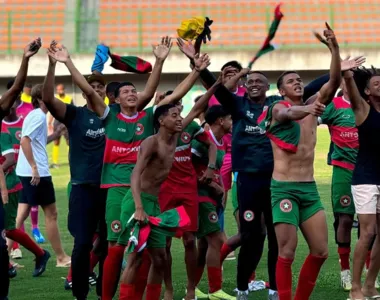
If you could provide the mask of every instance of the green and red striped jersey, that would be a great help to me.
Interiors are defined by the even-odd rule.
[[[355,117],[350,102],[341,97],[337,97],[327,106],[325,111],[321,117],[322,123],[328,125],[333,145],[333,150],[331,156],[331,164],[337,166],[350,170],[354,170],[359,145],[358,132],[355,122]]]
[[[3,163],[5,160],[5,155],[10,153],[14,153],[15,157],[15,161],[17,162],[20,147],[21,133],[23,123],[24,119],[20,117],[17,121],[11,122],[2,121],[0,142],[1,154],[0,162]],[[22,185],[15,171],[15,165],[6,170],[5,171],[5,175],[7,188],[9,193],[13,193],[18,191],[22,189]]]
[[[111,106],[108,114],[105,119],[106,143],[103,164],[101,183],[101,188],[107,188],[119,186],[130,186],[130,177],[137,160],[137,157],[142,141],[148,137],[154,134],[154,114],[155,106],[136,113],[133,117],[129,117],[120,112],[120,106],[117,104]]]
[[[192,193],[196,191],[197,187],[197,181],[196,174],[191,157],[191,143],[194,139],[200,142],[208,141],[208,136],[204,129],[193,120],[183,131],[178,139],[175,154],[173,165],[167,178],[161,186],[161,192],[178,193]]]
[[[196,171],[197,177],[201,177],[206,170],[207,169],[209,160],[208,155],[208,147],[203,143],[193,139],[191,146],[192,147],[191,151],[193,154],[193,163]],[[211,142],[213,142],[217,147],[216,166],[215,164],[216,169],[214,172],[214,180],[217,184],[221,185],[221,179],[220,170],[222,166],[225,153],[226,153],[226,146],[223,142],[223,139],[221,142],[217,141],[214,135],[211,130],[206,132]],[[198,202],[209,202],[217,205],[221,199],[217,199],[213,197],[212,193],[208,187],[204,185],[198,184]]]
[[[281,104],[287,107],[291,107],[293,105],[286,101],[279,101],[272,104],[266,109],[262,113],[259,117],[258,120],[259,127],[263,130],[265,130],[266,134],[272,142],[276,144],[280,149],[291,152],[296,153],[297,151],[300,138],[300,125],[295,121],[291,121],[283,123],[272,122],[272,118],[273,108],[276,104]]]

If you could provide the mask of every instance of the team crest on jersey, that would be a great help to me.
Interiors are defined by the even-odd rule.
[[[212,223],[217,223],[218,221],[218,216],[216,212],[210,212],[208,216],[209,221]]]
[[[17,131],[15,134],[15,136],[17,140],[21,140],[21,131]]]
[[[116,220],[112,222],[111,225],[111,230],[116,233],[120,232],[121,230],[121,225],[120,221]]]
[[[345,195],[340,198],[340,203],[343,207],[347,207],[350,206],[351,202],[351,197],[347,195]]]
[[[144,130],[144,126],[140,123],[137,123],[136,126],[136,134],[139,135],[143,134]]]
[[[245,221],[250,222],[254,219],[254,213],[250,210],[248,210],[244,212],[243,216]]]
[[[191,137],[189,133],[185,132],[184,131],[181,135],[181,139],[183,143],[187,144],[191,141]]]
[[[280,208],[283,212],[287,213],[291,211],[292,209],[292,204],[290,200],[286,199],[285,199],[280,202]]]

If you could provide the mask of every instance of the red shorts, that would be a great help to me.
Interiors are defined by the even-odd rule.
[[[192,193],[180,193],[160,192],[159,197],[159,202],[160,208],[162,212],[181,206],[183,206],[190,219],[191,223],[183,232],[197,232],[198,228],[198,209],[197,194],[196,192]]]
[[[232,165],[231,154],[229,153],[227,153],[224,157],[223,163],[220,171],[222,179],[224,186],[225,191],[229,191],[231,189],[232,183]]]

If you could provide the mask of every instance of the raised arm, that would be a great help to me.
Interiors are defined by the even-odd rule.
[[[282,123],[290,121],[296,121],[302,119],[310,114],[316,116],[322,115],[325,109],[325,105],[317,101],[316,101],[309,105],[287,107],[280,103],[274,105],[272,112],[273,116],[273,121],[278,121],[276,122]]]
[[[48,48],[48,55],[52,57],[56,60],[60,62],[65,64],[69,71],[75,84],[79,87],[86,96],[91,106],[94,111],[99,117],[103,117],[106,110],[107,106],[101,98],[86,80],[84,76],[80,73],[73,63],[70,57],[68,50],[63,45],[60,47]]]
[[[7,112],[11,107],[18,97],[23,90],[27,75],[29,59],[38,52],[41,46],[41,39],[37,38],[25,47],[21,65],[12,87],[6,92],[2,96],[0,102],[0,107],[2,111]]]
[[[138,98],[137,107],[139,111],[143,110],[149,103],[153,97],[157,89],[160,79],[164,62],[168,56],[170,52],[172,45],[171,39],[167,36],[164,38],[162,38],[161,44],[153,46],[153,53],[156,57],[156,61],[151,74],[147,82],[144,90],[138,94]]]
[[[56,61],[53,57],[48,55],[49,61],[48,69],[47,74],[44,80],[42,92],[42,99],[51,114],[51,118],[49,115],[49,125],[53,122],[53,117],[59,121],[63,122],[66,112],[66,104],[65,104],[54,96],[55,75]],[[51,49],[54,49],[56,47],[57,43],[53,40],[50,46]]]
[[[144,210],[141,199],[141,184],[140,186],[141,179],[140,179],[143,172],[144,171],[153,155],[157,145],[156,146],[155,138],[152,136],[144,140],[141,145],[140,148],[137,161],[132,173],[131,178],[131,189],[133,196],[135,204],[135,218],[137,221],[144,222],[148,217]]]
[[[355,121],[357,126],[361,125],[365,120],[367,117],[369,113],[370,107],[368,103],[363,99],[358,89],[354,79],[354,74],[353,72],[349,70],[344,72],[344,78],[351,105],[355,115]]]
[[[211,97],[214,93],[221,85],[221,81],[220,77],[216,83],[198,100],[192,108],[188,115],[183,119],[183,125],[182,123],[183,128],[185,128],[196,118],[205,110]]]
[[[340,85],[341,81],[341,61],[339,47],[337,40],[333,31],[327,23],[325,23],[326,27],[326,30],[324,30],[324,35],[329,46],[331,53],[330,76],[329,81],[323,85],[319,92],[318,101],[321,103],[326,105],[331,102],[334,97],[336,92]]]
[[[188,92],[194,84],[199,77],[201,71],[205,69],[206,67],[210,65],[210,60],[207,54],[200,56],[197,54],[194,61],[195,62],[195,66],[191,73],[176,87],[172,94],[165,97],[158,105],[163,105],[171,103],[174,103],[179,100],[183,98]]]

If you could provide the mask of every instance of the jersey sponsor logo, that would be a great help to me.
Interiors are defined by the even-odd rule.
[[[254,117],[254,113],[253,113],[248,110],[247,112],[246,110],[246,116],[252,119]]]
[[[350,119],[351,117],[351,115],[344,114],[340,117],[342,117],[342,119]]]
[[[190,156],[181,156],[177,157],[175,156],[174,158],[176,162],[190,162],[191,160]]]
[[[111,230],[116,233],[119,233],[121,230],[121,224],[119,220],[114,220],[111,224]]]
[[[136,126],[136,132],[134,132],[138,135],[139,135],[143,134],[144,130],[144,126],[140,123],[137,123]]]
[[[248,210],[244,212],[243,216],[245,221],[250,222],[254,219],[254,213],[250,210]]]
[[[140,146],[132,147],[125,147],[113,146],[112,148],[112,152],[119,153],[125,153],[138,152],[140,148]]]
[[[246,125],[245,130],[246,133],[257,135],[261,135],[265,134],[265,129],[264,131],[261,127],[257,126]]]
[[[218,221],[218,217],[217,213],[213,211],[214,212],[210,212],[208,216],[209,221],[212,223],[217,223]]]
[[[358,139],[358,132],[341,132],[340,135],[340,137],[345,138],[351,138]]]
[[[283,212],[287,213],[291,211],[292,209],[292,204],[290,200],[289,199],[285,199],[280,202],[280,208]]]
[[[20,131],[16,131],[15,136],[17,140],[21,140],[21,131],[19,130]]]
[[[105,135],[105,130],[104,128],[100,128],[96,130],[88,129],[86,132],[86,136],[94,139]]]
[[[126,131],[126,129],[124,128],[117,128],[117,131],[125,133]]]
[[[185,132],[184,131],[181,135],[181,139],[183,143],[187,144],[191,141],[191,137],[189,133]]]
[[[343,207],[347,207],[350,206],[351,202],[351,197],[347,195],[345,195],[340,198],[340,203]]]

